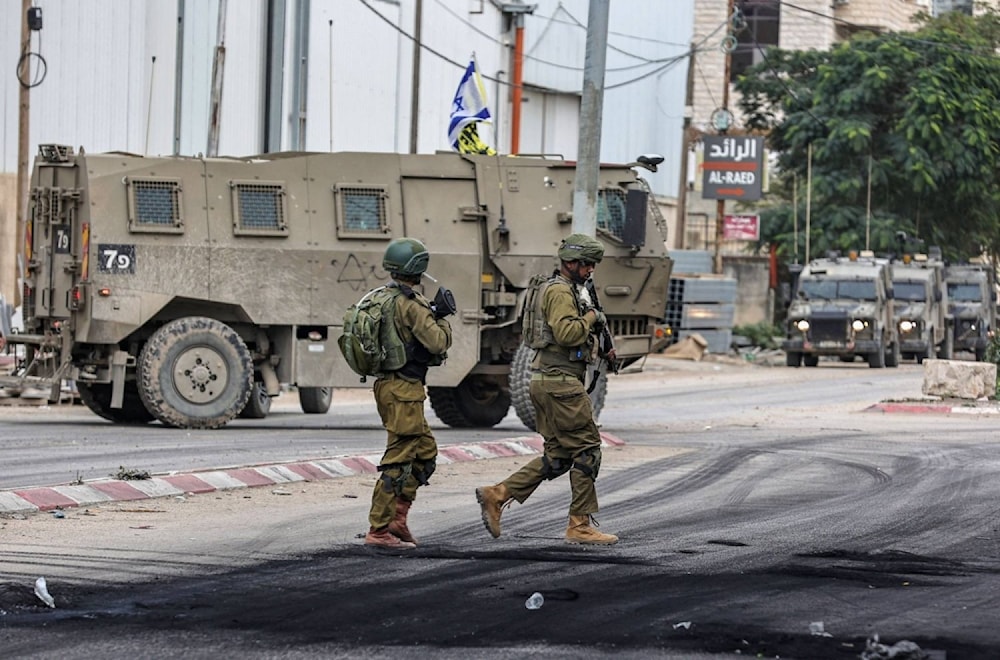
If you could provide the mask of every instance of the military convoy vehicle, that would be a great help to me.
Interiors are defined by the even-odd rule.
[[[851,253],[849,257],[834,256],[810,261],[801,271],[787,315],[787,335],[782,347],[786,351],[786,366],[798,367],[802,364],[811,367],[817,366],[821,356],[836,356],[849,363],[859,356],[864,358],[872,368],[897,367],[901,356],[900,343],[892,314],[893,287],[890,278],[889,264],[883,259],[877,259],[870,253]]]
[[[243,158],[147,157],[125,153],[87,154],[60,145],[42,145],[33,169],[24,256],[24,331],[9,338],[25,357],[12,376],[0,378],[0,387],[48,387],[55,402],[63,379],[75,381],[81,399],[94,413],[119,424],[158,421],[175,427],[216,428],[240,415],[261,418],[285,386],[295,386],[304,413],[326,413],[336,387],[368,387],[349,369],[336,345],[345,310],[368,290],[388,280],[380,264],[388,241],[406,235],[422,240],[431,252],[429,273],[453,291],[459,311],[450,319],[455,337],[445,365],[431,370],[428,383],[431,406],[443,423],[461,427],[496,425],[511,408],[529,425],[534,416],[528,396],[528,357],[520,343],[520,315],[531,275],[553,271],[560,239],[571,232],[575,164],[556,158],[440,154],[280,153]],[[600,166],[597,231],[608,250],[595,278],[622,366],[638,371],[647,354],[667,345],[663,317],[672,262],[665,249],[666,227],[636,167],[656,168],[645,156],[633,164]],[[607,386],[602,376],[593,392],[595,411],[602,407]],[[439,285],[428,284],[431,298]]]
[[[948,309],[954,325],[954,350],[974,353],[976,361],[982,361],[994,329],[997,310],[995,282],[995,274],[992,266],[988,264],[970,263],[968,264],[950,264],[945,267],[944,276],[947,289]]]
[[[915,359],[918,364],[929,358],[953,359],[953,338],[944,279],[944,264],[939,255],[931,254],[906,255],[891,264],[891,276],[894,294],[892,309],[900,344],[901,354],[904,359]]]

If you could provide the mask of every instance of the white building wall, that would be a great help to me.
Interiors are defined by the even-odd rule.
[[[89,0],[85,3],[35,0],[43,10],[44,30],[33,35],[32,48],[46,59],[47,78],[31,91],[31,145],[56,141],[93,152],[117,150],[165,155],[175,151],[175,112],[181,113],[177,151],[190,156],[207,151],[212,71],[219,0],[184,0],[183,54],[177,67],[178,1],[174,0]],[[303,148],[308,150],[409,151],[415,0],[286,0],[285,61],[282,84],[282,148],[289,148],[297,110],[292,104],[295,74],[300,70],[294,43],[295,9],[309,5],[308,80]],[[694,0],[617,0],[611,1],[601,156],[607,162],[629,162],[641,153],[660,153],[668,159],[649,180],[658,194],[676,195],[687,61],[667,66],[666,59],[684,55],[691,40]],[[510,87],[514,33],[494,3],[487,0],[424,0],[417,152],[451,148],[445,135],[452,97],[470,55],[475,52],[497,122],[479,133],[502,153],[510,151]],[[525,89],[521,131],[522,151],[554,151],[575,159],[589,0],[538,0],[534,15],[525,16]],[[266,0],[234,0],[227,3],[225,73],[219,139],[219,155],[251,155],[263,150],[266,58]],[[13,66],[0,68],[0,173],[13,174],[17,169],[18,91]],[[18,61],[21,3],[9,0],[0,9],[0,53],[6,62]],[[175,105],[176,70],[181,70],[181,101]]]

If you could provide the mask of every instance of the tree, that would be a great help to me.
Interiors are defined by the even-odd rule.
[[[996,55],[1000,39],[1000,14],[992,10],[974,18],[955,12],[934,19],[920,14],[915,32],[882,34],[860,33],[826,51],[788,51],[769,48],[763,60],[735,82],[748,130],[765,134],[772,152],[777,152],[778,175],[772,178],[771,194],[762,209],[761,244],[777,243],[784,258],[804,254],[805,188],[808,146],[812,144],[811,253],[865,248],[869,169],[871,173],[870,247],[877,252],[895,252],[897,231],[921,238],[926,246],[940,245],[947,259],[967,259],[984,251],[1000,256],[1000,59]],[[799,247],[793,243],[793,186],[797,189]]]

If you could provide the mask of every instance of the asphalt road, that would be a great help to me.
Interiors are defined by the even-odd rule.
[[[887,646],[908,640],[937,658],[995,658],[1000,654],[997,508],[1000,462],[995,446],[995,415],[890,415],[863,411],[877,401],[919,396],[920,370],[914,364],[882,371],[831,362],[816,369],[756,369],[705,364],[661,365],[641,377],[615,381],[601,422],[629,445],[607,452],[599,483],[602,527],[622,536],[611,548],[584,548],[563,544],[568,487],[564,480],[544,484],[531,500],[504,513],[504,536],[494,541],[482,530],[471,488],[500,479],[525,459],[498,459],[449,466],[414,506],[413,523],[421,547],[401,557],[371,551],[360,543],[370,479],[306,485],[292,497],[222,495],[212,499],[160,503],[156,509],[139,513],[112,507],[58,521],[44,515],[3,522],[0,571],[0,656],[21,658],[146,657],[472,657],[704,657],[859,658],[874,634]],[[44,570],[61,606],[48,610],[31,594],[30,583]],[[547,597],[541,610],[526,611],[523,600],[536,590]]]

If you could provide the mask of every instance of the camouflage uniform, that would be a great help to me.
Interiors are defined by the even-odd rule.
[[[502,482],[515,500],[522,504],[544,479],[552,479],[569,471],[572,494],[570,515],[589,515],[599,510],[595,484],[601,458],[601,440],[593,416],[592,404],[583,384],[588,362],[592,361],[594,346],[592,330],[597,317],[587,314],[581,303],[575,286],[564,277],[558,276],[545,289],[541,302],[541,310],[556,342],[536,352],[532,363],[533,373],[530,385],[530,395],[535,409],[537,430],[544,439],[544,454],[534,459]]]
[[[536,416],[536,427],[544,441],[542,456],[533,460],[498,484],[476,488],[476,495],[485,527],[494,538],[501,536],[500,520],[504,507],[512,500],[525,502],[543,480],[551,480],[569,472],[572,495],[565,540],[575,543],[609,545],[617,542],[619,537],[594,530],[592,514],[599,510],[595,484],[601,464],[601,440],[593,415],[591,401],[583,385],[587,367],[597,357],[596,327],[607,322],[605,314],[580,300],[577,285],[585,283],[604,254],[603,245],[592,236],[573,234],[564,239],[559,249],[560,269],[551,279],[530,291],[522,324],[523,343],[534,350],[529,390]],[[608,351],[608,359],[614,359],[613,348]]]
[[[395,323],[400,336],[408,346],[408,362],[401,370],[377,378],[374,389],[378,412],[387,431],[387,446],[379,467],[381,474],[374,488],[369,518],[371,528],[378,529],[388,526],[395,516],[397,497],[410,504],[416,497],[417,488],[427,483],[435,468],[437,446],[424,414],[425,389],[424,384],[428,363],[445,353],[451,344],[452,336],[450,325],[446,319],[435,319],[429,300],[419,293],[401,284],[402,294],[395,298]]]

